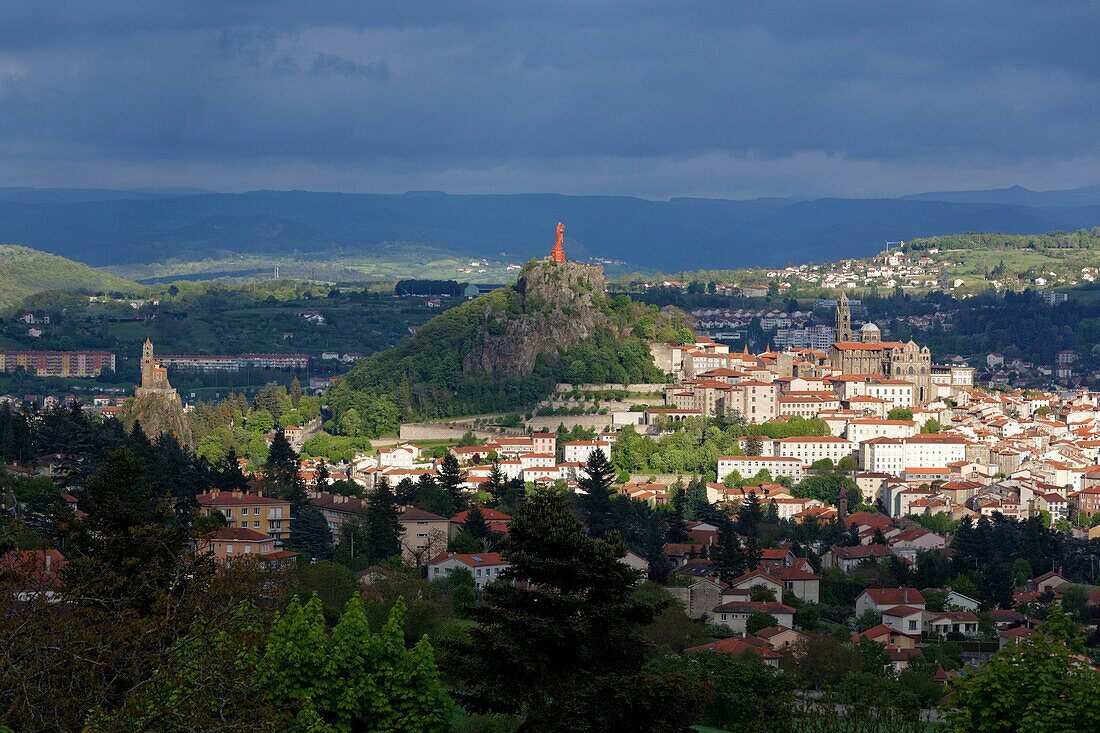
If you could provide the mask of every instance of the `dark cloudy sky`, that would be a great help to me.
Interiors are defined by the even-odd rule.
[[[982,0],[829,2],[622,2],[599,0],[548,2],[371,2],[184,0],[169,2],[57,2],[6,0],[0,4],[0,185],[146,187],[197,187],[228,191],[262,188],[392,192],[417,189],[475,192],[619,193],[644,196],[877,195],[1017,184],[1054,189],[1100,182],[1100,2]]]

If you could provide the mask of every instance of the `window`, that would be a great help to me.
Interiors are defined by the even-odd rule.
[[[232,553],[233,551],[233,545],[231,544],[227,544],[226,547],[226,553]]]
[[[260,521],[258,520],[254,520],[253,523],[253,527],[255,528],[259,528],[260,526]]]
[[[246,545],[244,549],[245,554],[250,554],[252,550],[252,548],[250,545]]]
[[[914,620],[909,620],[908,625],[910,631],[913,631],[917,629],[917,622]]]

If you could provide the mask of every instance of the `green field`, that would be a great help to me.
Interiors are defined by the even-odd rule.
[[[229,252],[223,257],[196,261],[178,260],[113,266],[105,269],[118,275],[143,282],[193,279],[198,280],[220,279],[250,281],[273,278],[277,266],[280,277],[324,283],[353,283],[392,282],[406,278],[436,279],[483,283],[507,283],[515,279],[516,271],[508,269],[508,265],[523,263],[462,256],[436,247],[413,244],[396,244],[373,247],[367,253],[338,251],[290,256],[237,255]],[[480,263],[477,267],[469,264],[475,260]]]

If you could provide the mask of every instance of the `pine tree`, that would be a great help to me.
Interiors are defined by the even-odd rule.
[[[292,406],[296,409],[299,407],[302,394],[301,385],[296,375],[292,380],[290,387],[290,397]]]
[[[453,505],[451,515],[460,512],[466,506],[466,501],[461,489],[461,485],[463,481],[460,467],[457,458],[449,451],[442,461],[439,471],[438,484],[451,499]]]
[[[581,501],[582,512],[590,534],[596,538],[603,537],[611,528],[611,491],[615,478],[615,473],[603,450],[595,449],[590,454],[585,467],[586,476],[578,480],[578,487],[585,493]]]
[[[310,558],[315,559],[329,559],[332,555],[332,536],[328,523],[319,509],[307,503],[303,503],[296,506],[292,503],[292,518],[290,536],[290,545],[295,549],[302,552]]]
[[[503,504],[506,497],[504,496],[506,482],[506,478],[500,468],[499,460],[494,460],[491,465],[490,473],[486,482],[484,488],[492,497],[494,506],[499,507]]]
[[[70,536],[75,552],[66,569],[66,582],[78,598],[93,599],[94,605],[117,602],[146,612],[154,602],[158,591],[166,591],[176,582],[181,558],[190,540],[187,528],[176,519],[167,488],[145,479],[146,467],[131,448],[120,448],[108,457],[105,467],[87,479],[81,499],[83,518],[71,520]]]
[[[265,482],[274,493],[285,499],[290,499],[290,494],[296,492],[299,473],[299,455],[294,451],[286,437],[285,432],[280,428],[276,432],[269,449],[268,458],[264,467]]]
[[[734,522],[726,516],[722,521],[719,530],[719,539],[720,547],[716,553],[712,551],[712,561],[718,576],[723,582],[730,583],[746,572],[746,563],[745,556],[742,550],[740,539],[737,535]]]
[[[317,491],[324,491],[328,489],[330,474],[326,461],[322,458],[315,470],[314,479],[314,489]]]
[[[518,477],[516,477],[505,480],[502,507],[513,513],[523,505],[526,500],[526,486],[522,479]]]
[[[459,693],[472,709],[523,716],[525,731],[568,731],[572,733],[684,731],[697,718],[683,683],[647,671],[648,651],[640,629],[654,618],[657,607],[634,596],[637,574],[619,561],[626,549],[620,541],[589,538],[562,494],[538,490],[513,518],[503,553],[510,566],[503,579],[526,581],[521,585],[491,583],[483,592],[483,603],[470,611],[478,626],[469,630],[467,639],[454,642],[447,660]],[[646,689],[646,695],[622,694],[625,689]]]
[[[406,476],[400,480],[394,490],[395,500],[398,505],[405,506],[413,504],[417,491],[417,486],[410,477]],[[422,473],[422,478],[429,475]]]
[[[421,475],[417,483],[412,505],[419,509],[447,518],[454,515],[454,503],[452,497],[442,490],[434,476],[426,473]]]
[[[754,537],[759,535],[759,527],[763,518],[763,513],[761,509],[759,499],[755,491],[750,491],[748,496],[739,508],[737,524],[739,533],[748,537]]]
[[[687,489],[681,487],[680,489],[671,493],[670,500],[672,511],[668,519],[667,541],[673,543],[682,543],[687,541],[689,537],[684,523],[687,503]]]
[[[398,520],[398,513],[392,492],[386,479],[382,478],[378,482],[368,500],[366,519],[366,530],[367,540],[366,555],[371,564],[401,554],[401,538],[402,528]]]
[[[232,491],[237,490],[244,491],[248,490],[248,480],[241,469],[239,463],[238,455],[235,449],[230,447],[223,459],[218,462],[214,469],[213,480],[213,485],[217,488],[224,491]]]
[[[490,528],[480,507],[475,506],[467,511],[467,515],[462,527],[461,531],[474,541],[479,551],[489,552],[494,549],[501,535]]]
[[[649,575],[650,579],[662,584],[666,582],[668,575],[673,567],[665,551],[664,546],[666,541],[672,541],[666,533],[664,523],[656,513],[655,513],[650,515],[650,519],[647,523],[644,552],[646,558],[649,562]]]

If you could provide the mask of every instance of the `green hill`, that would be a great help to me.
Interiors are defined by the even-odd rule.
[[[397,347],[360,359],[350,373],[329,392],[335,428],[345,433],[373,435],[392,428],[394,420],[421,417],[440,417],[517,409],[531,405],[549,393],[555,383],[636,383],[662,381],[664,376],[652,363],[647,340],[681,341],[691,337],[683,312],[639,304],[622,295],[612,299],[605,293],[603,271],[598,267],[572,262],[531,261],[522,269],[517,283],[455,307],[429,321]]]
[[[120,291],[130,293],[144,292],[143,287],[131,281],[65,258],[16,245],[0,245],[0,310],[16,306],[27,296],[41,292],[59,290],[70,291],[85,290],[93,292]]]

